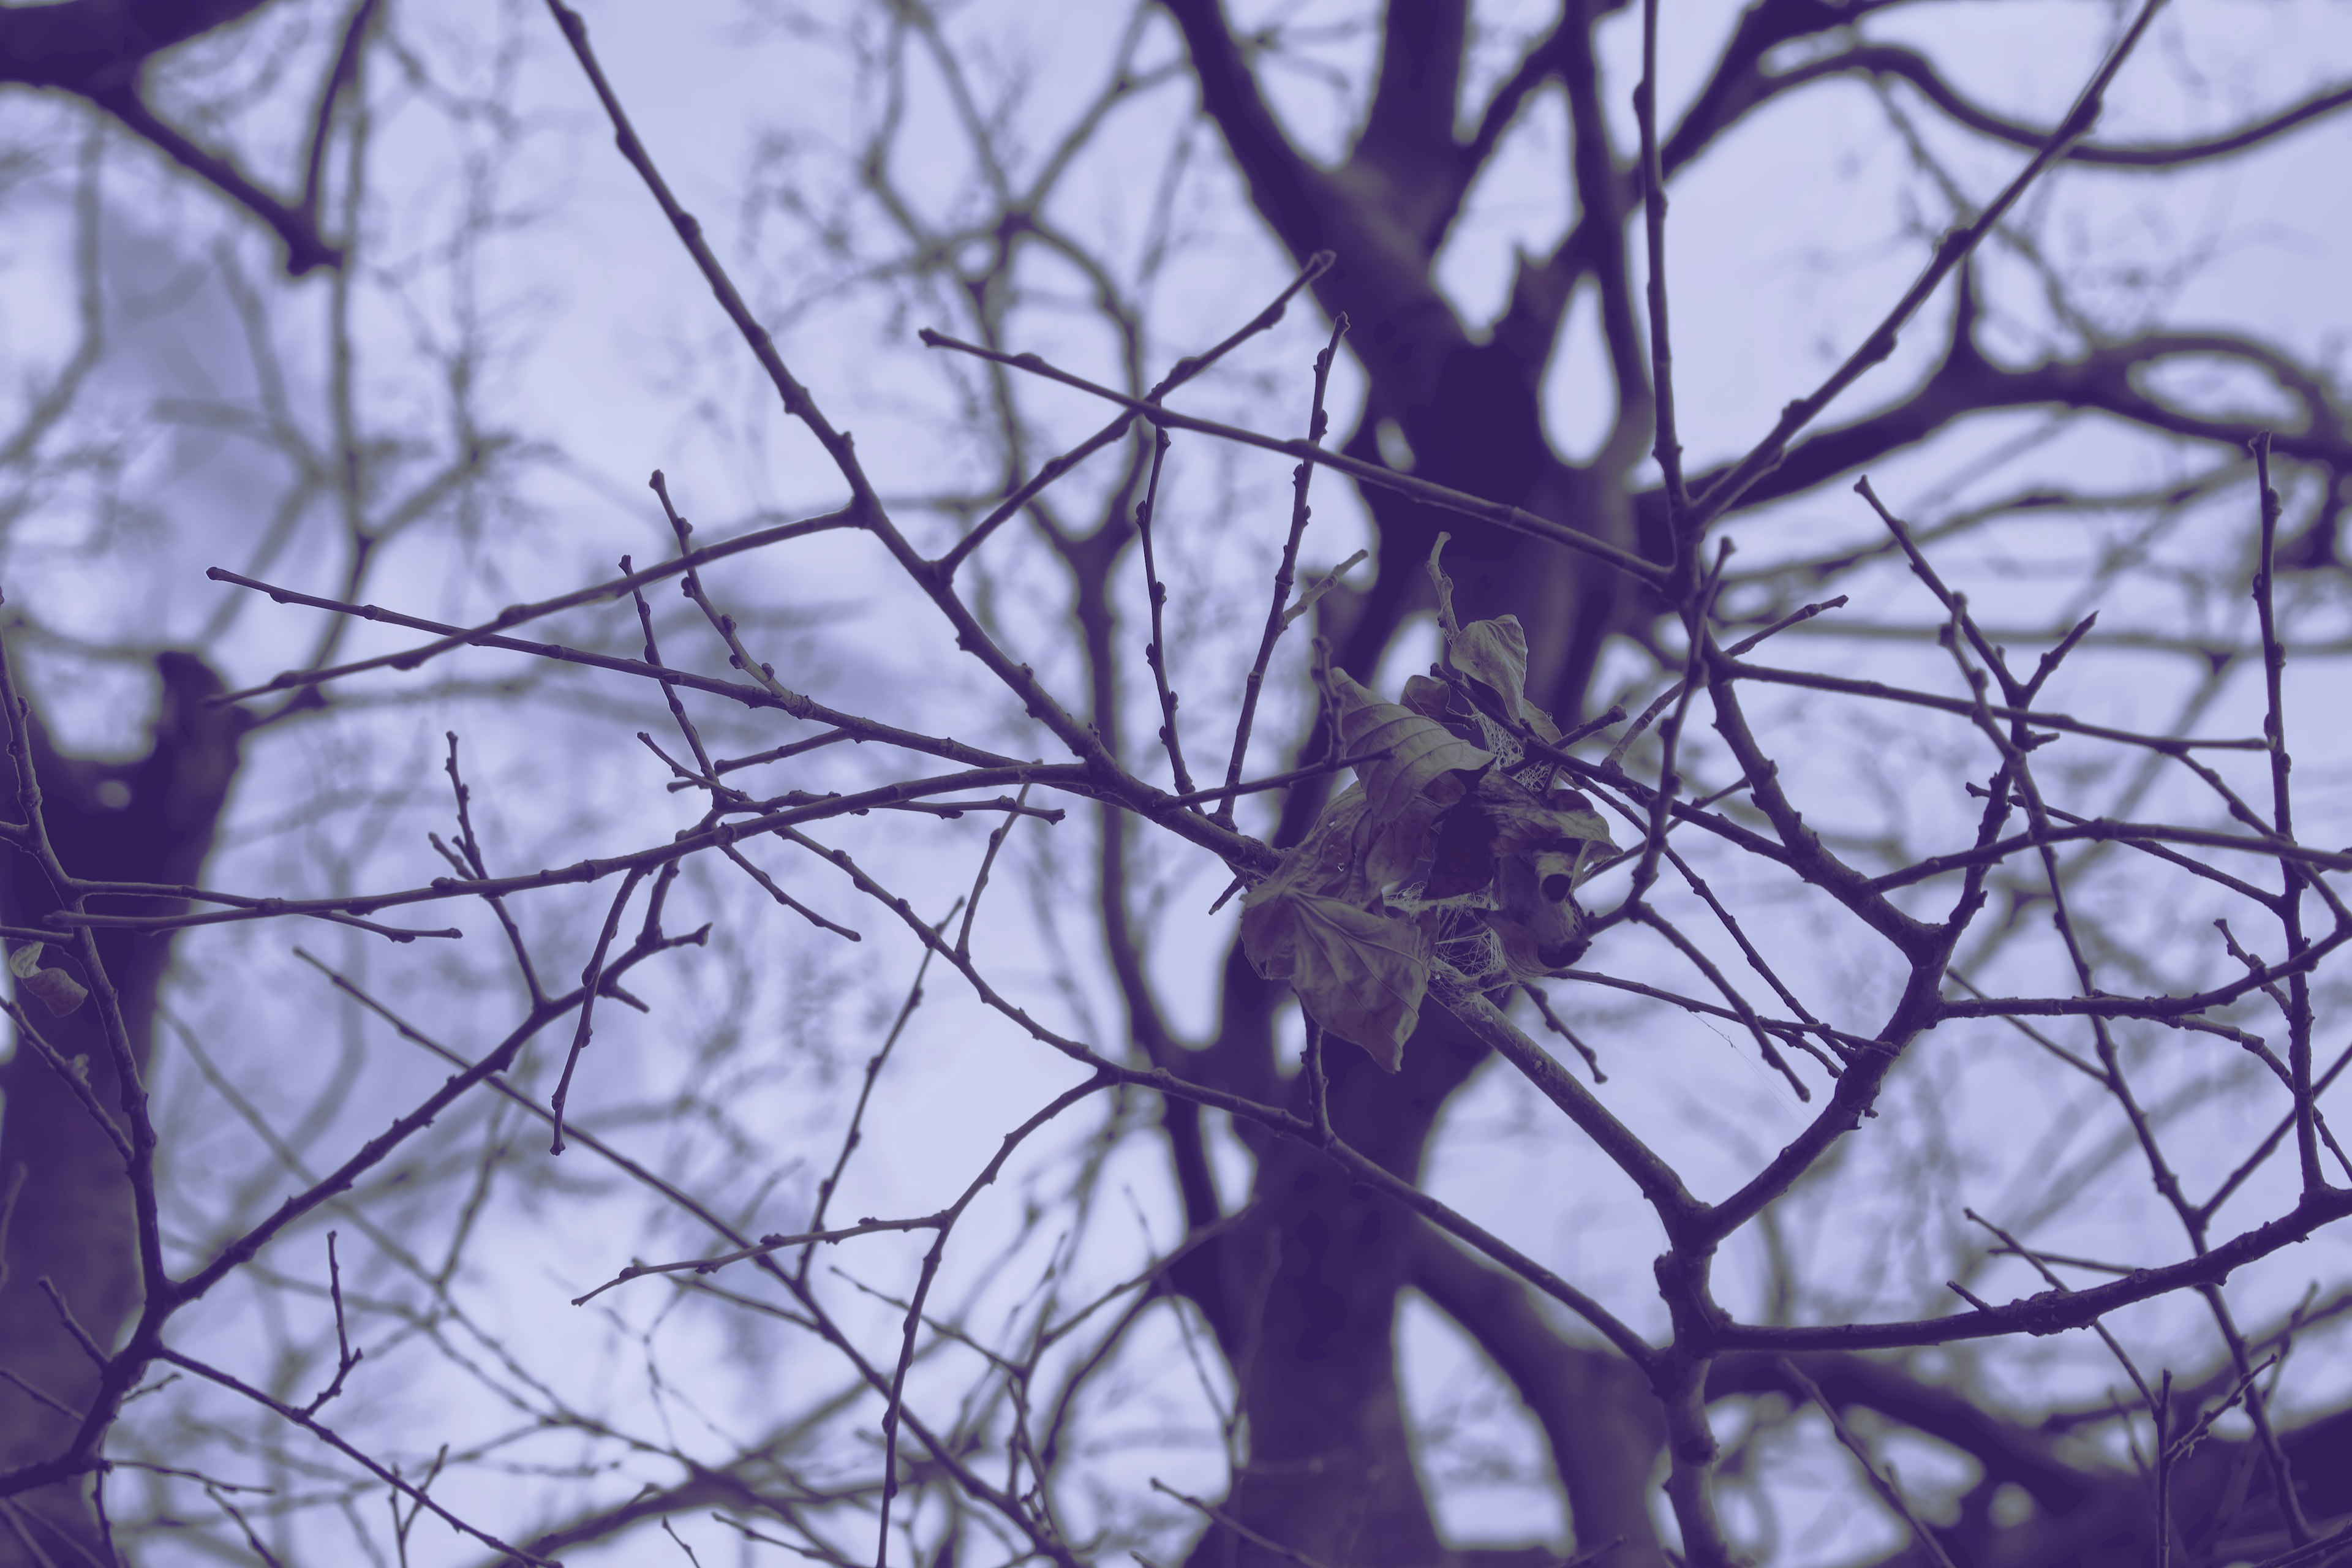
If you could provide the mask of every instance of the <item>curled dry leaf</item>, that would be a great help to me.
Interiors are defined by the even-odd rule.
[[[1498,936],[1507,968],[1516,979],[1527,982],[1572,964],[1585,952],[1584,916],[1572,893],[1613,846],[1604,823],[1580,795],[1561,788],[1541,803],[1527,793],[1484,789],[1464,807],[1475,806],[1484,824],[1490,828],[1494,885],[1501,908],[1482,912],[1481,918]]]
[[[1485,889],[1496,882],[1498,865],[1538,853],[1562,852],[1570,858],[1570,887],[1583,880],[1585,864],[1613,846],[1606,825],[1582,795],[1562,788],[1543,798],[1506,774],[1488,773],[1438,821],[1433,853],[1433,868],[1423,896],[1432,899],[1454,898]]]
[[[86,987],[70,973],[61,969],[40,967],[46,945],[37,942],[19,946],[8,955],[7,967],[22,993],[37,997],[54,1016],[64,1016],[77,1011],[89,994]]]
[[[1449,716],[1449,703],[1454,692],[1444,682],[1428,676],[1414,675],[1406,679],[1401,697],[1401,704],[1412,711],[1442,724],[1447,722]]]
[[[1496,887],[1502,908],[1483,917],[1500,938],[1506,966],[1517,980],[1528,981],[1574,963],[1587,948],[1583,914],[1572,893],[1613,845],[1605,825],[1581,795],[1556,789],[1542,812],[1523,814],[1497,837],[1497,843],[1513,842],[1516,848],[1499,858]]]
[[[1615,848],[1608,826],[1585,796],[1571,789],[1556,788],[1544,798],[1504,777],[1482,782],[1475,795],[1479,807],[1494,827],[1496,852],[1499,855],[1516,855],[1549,847],[1585,852],[1581,858],[1591,859],[1594,852]],[[1581,868],[1575,879],[1584,879]]]
[[[19,989],[41,1000],[54,1016],[65,1016],[78,1010],[89,995],[88,989],[70,974],[60,969],[52,968],[40,970],[19,982]]]
[[[1504,858],[1500,862],[1496,884],[1502,908],[1482,912],[1482,918],[1500,939],[1507,967],[1517,980],[1529,981],[1573,964],[1590,944],[1584,934],[1584,916],[1571,891],[1583,874],[1586,846],[1571,849],[1553,847]]]
[[[1540,917],[1534,926],[1503,910],[1482,910],[1479,917],[1497,936],[1506,971],[1514,980],[1527,984],[1555,975],[1578,962],[1590,944],[1582,933],[1580,914],[1570,913],[1566,916]]]

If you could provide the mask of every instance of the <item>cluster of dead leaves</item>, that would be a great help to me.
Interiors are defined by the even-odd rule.
[[[1528,979],[1570,963],[1582,947],[1572,889],[1612,846],[1606,826],[1581,795],[1551,786],[1549,766],[1528,760],[1516,736],[1556,743],[1559,731],[1526,696],[1527,641],[1517,617],[1506,616],[1462,626],[1446,640],[1444,668],[1408,680],[1400,703],[1383,700],[1341,671],[1331,674],[1330,691],[1342,756],[1359,757],[1356,784],[1331,800],[1309,836],[1245,897],[1240,933],[1245,952],[1262,976],[1287,980],[1308,1016],[1327,1032],[1356,1043],[1387,1070],[1396,1071],[1429,987],[1438,943],[1465,927],[1499,945],[1502,965],[1512,978]]]

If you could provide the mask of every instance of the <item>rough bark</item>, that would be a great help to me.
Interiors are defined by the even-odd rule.
[[[1202,1302],[1239,1384],[1238,1468],[1227,1507],[1234,1516],[1319,1562],[1404,1566],[1436,1563],[1444,1551],[1413,1466],[1393,1352],[1400,1290],[1410,1280],[1419,1220],[1367,1189],[1356,1188],[1321,1152],[1286,1141],[1260,1140],[1249,1215],[1214,1247]],[[1408,1044],[1403,1072],[1391,1079],[1354,1047],[1334,1040],[1327,1046],[1332,1124],[1349,1142],[1406,1180],[1418,1180],[1437,1114],[1484,1055],[1435,1009]],[[1228,1530],[1212,1529],[1194,1548],[1193,1568],[1230,1568],[1281,1560]],[[1289,1086],[1294,1110],[1307,1112],[1305,1075]]]

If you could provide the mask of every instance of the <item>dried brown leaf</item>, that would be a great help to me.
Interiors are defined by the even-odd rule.
[[[1279,887],[1271,879],[1249,895],[1241,924],[1244,950],[1262,976],[1288,980],[1307,1013],[1329,1034],[1355,1043],[1390,1073],[1401,1067],[1403,1043],[1416,1026],[1430,973],[1428,939],[1416,926],[1330,897]]]
[[[50,968],[39,970],[18,980],[19,990],[38,998],[53,1015],[63,1017],[78,1010],[88,997],[88,989],[70,974],[60,969]]]
[[[1427,801],[1429,816],[1462,797],[1468,781],[1455,774],[1473,775],[1494,763],[1493,754],[1457,737],[1433,721],[1402,705],[1380,700],[1342,671],[1333,671],[1330,679],[1338,708],[1338,725],[1348,755],[1359,755],[1377,751],[1386,754],[1357,766],[1372,817],[1386,824],[1419,812]]]

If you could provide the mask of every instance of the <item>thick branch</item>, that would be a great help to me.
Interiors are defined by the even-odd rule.
[[[0,81],[62,89],[90,97],[129,88],[151,56],[236,21],[261,8],[267,0],[70,0],[67,3],[0,8]]]
[[[1568,1340],[1546,1320],[1522,1283],[1425,1228],[1416,1235],[1410,1281],[1460,1326],[1493,1361],[1542,1426],[1570,1503],[1579,1546],[1591,1548],[1622,1536],[1634,1562],[1654,1560],[1658,1546],[1648,1499],[1650,1473],[1665,1434],[1646,1378],[1622,1358]]]
[[[1979,1401],[1918,1378],[1899,1363],[1851,1355],[1822,1353],[1802,1357],[1799,1364],[1832,1402],[1841,1406],[1862,1405],[1958,1448],[1979,1460],[1990,1480],[2021,1486],[2043,1509],[2061,1513],[2078,1505],[2092,1490],[2082,1469],[2061,1457],[2052,1435],[1990,1413]],[[1737,1354],[1718,1358],[1710,1368],[1709,1398],[1776,1393],[1795,1398],[1778,1356]]]
[[[1759,100],[1808,81],[1862,72],[1906,80],[1951,119],[1968,128],[2016,146],[2033,147],[2047,138],[2048,131],[2009,120],[1971,102],[1943,79],[1930,60],[1912,50],[1890,46],[1859,47],[1765,79]],[[2352,87],[2338,87],[2315,94],[2292,106],[2217,136],[2162,143],[2103,143],[2087,142],[2067,151],[2066,161],[2105,167],[2161,172],[2242,152],[2352,104]]]
[[[2282,1216],[2222,1242],[2203,1254],[2163,1268],[2139,1269],[2108,1283],[2069,1291],[2048,1290],[2008,1303],[1938,1319],[1826,1326],[1725,1325],[1717,1343],[1723,1350],[1856,1350],[1918,1346],[2022,1333],[2043,1336],[2082,1328],[2119,1309],[2174,1292],[2222,1283],[2235,1270],[2303,1240],[2323,1227],[2352,1215],[2352,1190],[2330,1187],[2312,1193]]]

